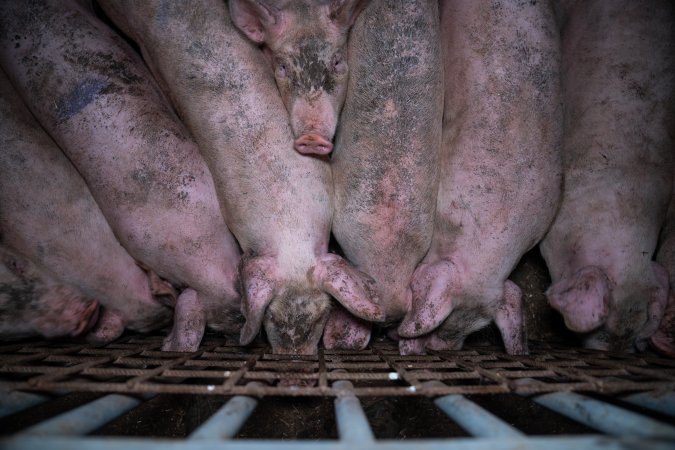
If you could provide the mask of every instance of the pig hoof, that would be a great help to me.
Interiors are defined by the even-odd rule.
[[[304,134],[294,141],[295,148],[299,153],[306,154],[311,154],[324,155],[329,154],[332,150],[333,146],[330,141],[317,134]]]

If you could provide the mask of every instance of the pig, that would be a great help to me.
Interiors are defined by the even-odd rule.
[[[8,38],[2,52],[2,60],[31,109],[81,173],[110,225],[123,246],[136,260],[173,285],[185,287],[176,300],[173,328],[161,348],[172,351],[197,351],[206,325],[229,336],[238,337],[243,321],[236,285],[239,250],[221,215],[212,178],[197,146],[164,97],[140,58],[124,40],[94,16],[92,11],[73,1],[42,2],[38,11],[26,2],[6,7]]]
[[[351,30],[348,53],[351,75],[331,163],[335,189],[335,209],[333,223],[333,233],[348,260],[376,280],[380,304],[387,325],[400,321],[411,308],[410,280],[413,272],[428,250],[431,243],[436,205],[443,107],[443,75],[437,2],[429,0],[398,2],[372,0],[359,17]],[[328,348],[364,349],[370,337],[370,324],[352,316],[341,309],[331,316],[324,332],[324,345]]]
[[[346,44],[350,28],[361,10],[367,4],[367,0],[229,0],[229,9],[232,21],[252,42],[262,45],[273,72],[277,87],[290,118],[294,139],[294,147],[300,153],[321,155],[330,153],[333,147],[332,142],[341,108],[344,103],[349,72]]]
[[[510,354],[526,354],[528,350],[522,315],[522,295],[519,287],[508,278],[521,256],[541,240],[553,219],[560,200],[562,173],[560,150],[562,116],[559,73],[560,53],[559,37],[553,6],[548,2],[530,2],[497,0],[480,2],[448,0],[441,2],[441,27],[445,84],[441,170],[433,237],[430,250],[415,271],[411,282],[412,306],[396,330],[401,337],[410,339],[398,347],[405,353],[419,353],[426,348],[434,350],[459,350],[468,335],[494,321],[501,334],[506,352]]]
[[[580,335],[583,345],[590,348],[620,351],[643,350],[659,325],[667,299],[667,275],[661,265],[653,261],[660,226],[664,219],[672,188],[675,70],[674,4],[668,2],[652,1],[577,1],[562,3],[562,75],[565,103],[563,153],[565,184],[561,207],[551,228],[540,247],[553,281],[546,294],[552,307],[561,313],[568,328]]]
[[[0,245],[12,248],[39,266],[49,270],[60,282],[78,288],[84,297],[97,300],[103,308],[95,328],[87,335],[88,339],[98,342],[108,342],[120,336],[126,327],[134,331],[145,332],[164,326],[170,321],[171,311],[152,296],[148,276],[120,245],[80,175],[59,148],[39,125],[22,102],[3,71],[0,70],[0,185]],[[0,16],[6,17],[4,7]],[[2,30],[8,29],[3,21]]]
[[[649,341],[652,347],[662,354],[671,358],[675,358],[675,248],[675,196],[672,192],[665,222],[661,231],[656,256],[656,260],[659,265],[664,268],[668,276],[667,280],[662,281],[662,285],[668,284],[669,288],[669,293],[665,311],[658,328],[656,332],[650,337]]]
[[[675,55],[674,5],[667,2],[651,1],[630,2],[574,1],[562,3],[561,12],[564,18],[562,30],[563,61],[562,66],[565,109],[565,133],[563,147],[565,186],[561,209],[540,248],[550,272],[552,284],[547,293],[550,305],[562,314],[568,329],[578,332],[584,345],[589,348],[620,351],[644,350],[649,337],[655,333],[663,314],[668,294],[668,275],[660,264],[653,261],[659,230],[665,216],[672,188],[673,141],[675,93]]]
[[[10,248],[0,244],[0,339],[5,340],[26,338],[38,335],[48,338],[63,337],[77,337],[87,332],[97,322],[99,306],[97,301],[85,298],[77,288],[60,282],[50,273]]]
[[[223,216],[244,252],[238,270],[245,324],[240,335],[241,345],[250,344],[263,326],[275,354],[315,354],[332,305],[331,296],[355,315],[367,320],[381,320],[382,313],[375,303],[372,279],[354,268],[336,254],[327,253],[333,207],[331,171],[326,157],[306,157],[294,151],[287,116],[270,72],[266,70],[263,53],[238,32],[229,19],[227,5],[217,0],[202,0],[184,4],[160,0],[142,2],[106,0],[99,3],[111,19],[138,44],[153,73],[165,90],[197,142],[213,177]]]

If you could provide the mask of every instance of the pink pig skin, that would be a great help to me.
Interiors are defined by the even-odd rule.
[[[551,305],[561,313],[569,329],[580,333],[587,347],[620,351],[644,349],[648,338],[656,331],[667,301],[668,283],[663,268],[652,260],[656,248],[659,229],[664,219],[672,188],[673,141],[675,93],[675,50],[674,7],[672,2],[646,1],[575,1],[563,3],[562,65],[565,111],[563,154],[565,185],[561,209],[540,248],[553,279],[547,294]]]
[[[100,341],[109,341],[121,335],[125,328],[146,332],[167,324],[170,319],[170,310],[155,301],[151,293],[148,277],[119,244],[81,177],[62,152],[38,124],[24,105],[4,74],[0,71],[0,153],[0,233],[3,245],[9,246],[39,266],[50,271],[59,282],[77,288],[85,298],[98,300],[105,309],[89,339]]]
[[[38,266],[8,247],[0,244],[0,340],[19,339],[38,335],[48,338],[67,336],[77,337],[89,330],[97,322],[99,306],[98,302],[85,298],[77,288],[60,282],[48,271]]]
[[[18,47],[8,44],[2,54],[3,61],[33,112],[83,175],[109,223],[123,245],[135,259],[175,285],[190,288],[178,297],[173,328],[162,349],[176,351],[197,351],[205,325],[234,337],[239,334],[243,321],[235,285],[239,250],[221,215],[212,178],[205,163],[189,133],[172,111],[141,59],[124,40],[96,18],[92,12],[72,1],[43,2],[38,14],[28,3],[17,3],[5,9],[17,19],[7,24],[11,35],[27,36]],[[18,30],[11,27],[27,23]],[[31,14],[36,18],[31,21],[26,18]]]
[[[437,5],[435,1],[390,2],[382,0],[373,0],[359,16],[351,32],[349,46],[349,60],[351,75],[332,162],[335,190],[335,212],[332,231],[348,259],[358,268],[372,276],[377,283],[380,305],[389,324],[399,321],[410,308],[411,294],[409,286],[413,271],[429,249],[432,237],[438,180],[443,104],[443,75]],[[342,311],[334,314],[327,324],[324,340],[326,348],[363,348],[370,338],[370,325]]]
[[[401,336],[411,338],[427,336],[426,347],[437,350],[461,348],[466,336],[494,321],[501,332],[506,351],[512,355],[528,352],[523,323],[520,289],[507,278],[521,257],[542,238],[553,218],[560,198],[562,173],[560,157],[561,119],[559,68],[560,55],[558,31],[552,6],[547,2],[491,1],[476,2],[448,0],[441,2],[441,22],[445,75],[445,104],[441,172],[434,235],[430,251],[416,270],[412,282],[412,308],[397,330]],[[421,344],[404,345],[417,353]]]
[[[138,43],[146,61],[195,138],[213,176],[223,216],[244,252],[239,268],[242,297],[242,311],[246,320],[240,339],[243,344],[251,343],[263,325],[275,353],[314,354],[332,306],[331,295],[353,313],[367,320],[381,320],[383,315],[373,301],[372,279],[348,266],[342,258],[327,252],[333,206],[331,171],[325,158],[304,156],[294,151],[287,115],[262,53],[231,24],[226,6],[222,1],[204,0],[181,4],[169,1],[105,1],[99,2],[116,24]]]

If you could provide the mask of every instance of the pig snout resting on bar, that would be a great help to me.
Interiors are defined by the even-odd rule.
[[[279,92],[289,114],[294,137],[295,150],[305,154],[329,154],[333,147],[331,143],[345,97],[349,75],[346,46],[349,29],[368,0],[229,0],[232,21],[247,37],[257,44],[264,44],[264,50],[271,65]]]

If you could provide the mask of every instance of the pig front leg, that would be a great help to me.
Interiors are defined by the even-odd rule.
[[[206,324],[206,317],[204,309],[195,290],[188,288],[181,293],[176,301],[173,327],[169,335],[165,338],[161,349],[164,351],[183,352],[196,352],[204,335]]]

